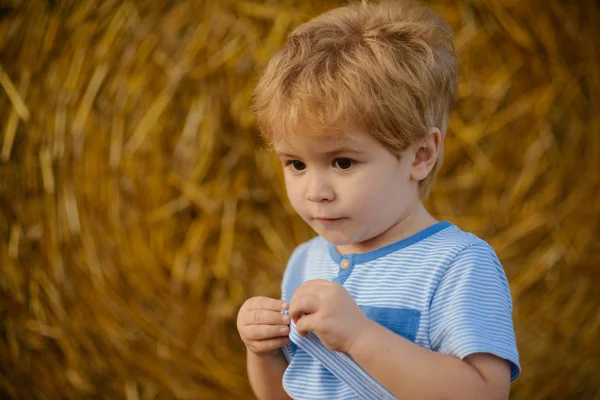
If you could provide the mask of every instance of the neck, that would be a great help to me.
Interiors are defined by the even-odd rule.
[[[420,201],[411,212],[401,218],[394,224],[385,231],[377,236],[363,242],[339,246],[335,246],[339,253],[344,254],[348,254],[352,253],[359,254],[375,250],[381,248],[409,237],[437,223],[438,222],[426,209]]]

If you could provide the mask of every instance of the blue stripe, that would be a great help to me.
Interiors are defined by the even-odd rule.
[[[357,254],[353,254],[353,262],[360,263],[365,263],[387,255],[416,243],[452,225],[446,221],[441,221],[409,237],[381,248],[365,253]],[[329,243],[329,253],[334,262],[340,263],[345,257],[337,251],[335,245]]]
[[[425,348],[460,358],[479,352],[491,353],[510,362],[512,381],[518,377],[520,369],[512,319],[512,306],[508,281],[496,254],[486,242],[447,223],[439,223],[409,238],[373,252],[343,256],[320,236],[299,246],[291,257],[282,282],[282,298],[289,302],[297,287],[307,280],[318,279],[336,280],[343,284],[355,301],[364,309],[370,309],[368,317],[385,326],[386,315],[394,315],[396,310],[411,310],[419,316],[413,332],[399,331],[401,335],[411,333],[415,343]],[[335,376],[301,348],[292,344],[287,346],[285,351],[290,363],[284,375],[284,386],[292,398],[302,399],[345,399],[356,398],[356,384],[348,385]],[[342,372],[369,388],[369,375],[364,371],[358,379],[351,371]],[[345,258],[352,263],[343,275],[338,263]],[[396,325],[408,330],[406,321],[394,317]]]
[[[290,337],[301,349],[310,354],[316,359],[330,372],[348,385],[357,396],[362,399],[385,400],[392,400],[396,398],[357,364],[346,354],[332,351],[326,348],[312,332],[305,337],[300,336],[297,332],[295,325],[292,322],[290,332]]]

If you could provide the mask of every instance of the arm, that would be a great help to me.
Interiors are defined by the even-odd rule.
[[[463,400],[474,399],[508,399],[510,381],[510,368],[508,362],[491,354],[479,353],[468,356],[464,361],[454,357],[428,350],[401,337],[372,321],[368,320],[362,334],[358,336],[349,351],[354,360],[400,399],[459,399]]]
[[[282,386],[282,376],[288,364],[281,348],[289,343],[289,327],[290,317],[281,313],[282,310],[286,310],[288,306],[284,301],[265,297],[254,297],[247,300],[242,306],[238,314],[237,326],[241,338],[247,349],[247,367],[250,383],[256,396],[262,400],[268,400],[289,399]]]
[[[249,379],[254,392],[257,397],[262,400],[290,399],[282,385],[282,378],[285,370],[288,364],[282,350],[279,349],[268,355],[258,355],[249,350],[247,353],[247,366]]]
[[[347,352],[368,372],[402,400],[423,399],[505,399],[508,395],[510,381],[519,375],[518,358],[512,322],[512,307],[509,288],[503,271],[490,249],[484,246],[473,246],[455,258],[438,285],[431,301],[428,333],[432,350],[428,350],[390,331],[371,320],[361,311],[345,288],[336,283],[322,280],[308,281],[297,289],[290,303],[290,312],[298,333],[304,335],[313,331],[327,347],[334,351]]]
[[[350,349],[356,361],[393,392],[404,399],[507,399],[510,390],[511,366],[507,360],[517,361],[512,322],[512,305],[507,279],[493,250],[488,245],[478,244],[465,249],[457,255],[445,272],[437,287],[430,304],[430,323],[428,332],[433,352],[421,347],[369,320],[365,325],[364,334],[358,334]]]

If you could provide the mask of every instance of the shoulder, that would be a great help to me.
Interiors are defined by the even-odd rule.
[[[475,302],[477,296],[492,297],[501,296],[498,300],[510,306],[511,302],[510,288],[506,274],[496,253],[489,243],[473,234],[461,231],[457,228],[452,235],[456,243],[452,248],[452,255],[445,260],[438,283],[435,296],[441,299],[446,298],[455,298],[460,297]],[[489,295],[494,292],[494,296]]]
[[[317,236],[297,246],[290,257],[283,275],[282,284],[282,292],[285,294],[293,291],[298,285],[304,281],[305,270],[304,266],[311,263],[315,258],[324,256],[328,254],[328,244],[325,239],[319,236]]]
[[[294,250],[288,261],[286,271],[295,266],[300,264],[304,264],[307,259],[311,256],[325,253],[326,255],[328,252],[328,244],[325,239],[319,236],[317,236],[309,240],[298,245]]]
[[[478,288],[488,285],[508,289],[508,282],[505,272],[495,251],[490,244],[483,239],[471,233],[463,231],[452,224],[446,231],[441,232],[435,242],[430,243],[428,254],[434,254],[438,262],[438,285],[445,285],[456,286],[459,282],[463,285],[468,284]]]
[[[451,250],[455,252],[460,252],[470,247],[477,245],[487,245],[487,242],[475,235],[469,232],[464,231],[455,225],[450,224],[447,228],[441,231],[436,235],[434,235],[431,245],[438,245],[439,247]]]
[[[487,241],[471,233],[464,231],[454,225],[452,225],[440,233],[429,245],[433,251],[444,254],[447,261],[447,267],[459,268],[475,264],[479,265],[486,264],[502,268],[495,251]]]

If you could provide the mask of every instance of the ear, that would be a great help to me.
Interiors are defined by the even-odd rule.
[[[426,135],[419,143],[415,144],[414,152],[414,158],[411,170],[411,180],[420,181],[426,178],[434,167],[438,157],[442,142],[442,136],[439,129],[434,127],[435,128],[430,128]]]

